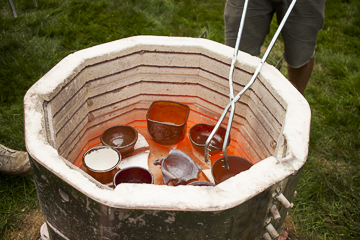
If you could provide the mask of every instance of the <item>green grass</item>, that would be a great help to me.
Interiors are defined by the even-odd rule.
[[[4,237],[4,230],[12,228],[16,228],[23,219],[23,215],[28,212],[34,209],[39,207],[35,187],[31,174],[22,177],[18,177],[2,175],[0,180],[2,185],[0,191],[1,198],[0,209],[0,223],[1,229],[0,236],[3,236],[6,240],[6,234]]]
[[[326,12],[326,19],[323,29],[319,34],[315,68],[309,85],[305,92],[305,96],[311,107],[312,113],[311,140],[308,160],[298,186],[299,197],[295,199],[295,208],[291,212],[301,234],[311,239],[360,239],[360,212],[359,208],[360,196],[360,169],[359,165],[360,155],[360,88],[359,56],[360,52],[360,3],[356,1],[327,1]]]
[[[175,0],[91,0],[38,0],[40,6],[36,9],[30,0],[15,0],[19,18],[13,19],[7,1],[0,1],[0,143],[17,150],[25,150],[23,131],[23,97],[27,89],[64,57],[72,52],[99,44],[136,35],[153,35],[198,37],[204,30],[208,30],[208,39],[224,43],[223,11],[225,0],[204,1]],[[296,234],[299,239],[360,239],[360,169],[359,165],[360,153],[360,76],[359,67],[360,45],[360,2],[356,0],[327,0],[324,28],[319,34],[313,75],[305,92],[305,96],[311,106],[312,116],[309,157],[298,185],[298,197],[294,198],[295,207],[290,212],[297,230]],[[0,175],[0,232],[0,239],[6,239],[6,232],[17,227],[23,214],[31,209],[39,207],[31,174],[23,177],[15,177]],[[282,55],[283,48],[280,38],[269,57],[268,63],[275,65]],[[273,20],[271,33],[266,40],[265,47],[275,31],[276,25]],[[286,75],[286,62],[281,71]]]

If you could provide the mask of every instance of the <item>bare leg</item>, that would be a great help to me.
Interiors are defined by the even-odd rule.
[[[299,68],[293,68],[289,66],[288,67],[288,76],[290,81],[298,90],[301,94],[303,94],[305,90],[307,84],[309,80],[313,69],[314,61],[314,57],[312,57],[308,63],[303,66]]]

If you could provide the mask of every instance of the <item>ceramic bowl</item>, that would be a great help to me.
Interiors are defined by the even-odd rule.
[[[149,108],[146,116],[147,122],[148,131],[152,139],[157,143],[164,145],[172,145],[178,143],[183,140],[186,134],[187,118],[188,120],[190,110],[189,106],[181,103],[170,101],[154,101]]]
[[[148,170],[144,168],[140,167],[128,167],[123,169],[122,169],[115,174],[113,181],[113,183],[115,187],[120,184],[123,183],[138,183],[153,184],[154,180],[152,173]]]
[[[85,152],[82,159],[82,163],[86,172],[98,181],[104,184],[111,183],[114,176],[118,169],[117,167],[121,161],[122,158],[120,152],[113,148],[109,146],[97,146],[92,148],[91,148]]]
[[[203,123],[200,123],[195,125],[190,129],[189,134],[189,138],[191,142],[195,149],[203,153],[205,148],[205,143],[214,128],[214,125],[207,124]],[[209,153],[211,154],[215,154],[221,151],[222,151],[222,149],[226,132],[225,128],[220,126],[211,140],[209,146]],[[230,142],[229,140],[228,144],[228,146]]]
[[[226,170],[224,164],[224,158],[222,157],[215,161],[211,168],[211,172],[216,184],[220,183],[240,173],[249,169],[253,164],[249,161],[248,160],[241,157],[235,156],[228,156],[228,158],[229,170]]]
[[[119,151],[121,154],[123,158],[130,156],[134,150],[134,147],[138,139],[138,133],[136,129],[130,126],[126,125],[116,125],[105,130],[102,134],[100,138],[102,144],[108,146],[112,147]]]

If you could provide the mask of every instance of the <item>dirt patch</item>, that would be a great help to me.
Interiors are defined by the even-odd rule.
[[[291,215],[288,214],[286,218],[285,219],[281,232],[279,233],[280,235],[281,236],[277,239],[280,240],[299,240],[299,239],[296,234],[296,226],[293,225],[293,221],[292,220]]]
[[[9,230],[5,235],[7,235],[13,240],[21,240],[25,239],[32,240],[39,240],[40,236],[40,229],[45,220],[40,210],[36,208],[23,215],[20,225],[17,228]]]

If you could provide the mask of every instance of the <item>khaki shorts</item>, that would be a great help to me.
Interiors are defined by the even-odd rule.
[[[284,42],[285,50],[284,57],[289,66],[294,68],[298,68],[304,65],[313,57],[315,50],[318,32],[323,27],[324,18],[325,0],[298,0],[295,4],[281,32]],[[288,8],[292,1],[290,0],[249,0],[248,7],[245,19],[243,31],[239,49],[255,56],[260,55],[260,49],[270,29],[270,24],[274,13],[276,13],[278,23],[280,23]],[[245,0],[227,0],[224,11],[225,27],[225,44],[234,47],[235,45],[240,23]]]

